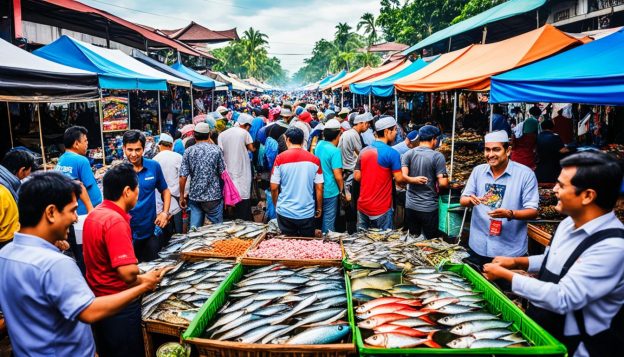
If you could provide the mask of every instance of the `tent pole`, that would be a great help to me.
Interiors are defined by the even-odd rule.
[[[452,181],[453,177],[454,154],[455,141],[456,121],[457,117],[458,101],[458,96],[457,91],[454,92],[453,115],[452,127],[451,146],[450,171],[449,176],[449,181]],[[449,201],[450,199],[450,194],[449,196]],[[449,203],[450,205],[450,200]]]
[[[39,129],[39,134],[41,149],[42,158],[44,167],[44,170],[47,170],[47,164],[45,155],[45,151],[42,133],[42,128],[40,112],[40,103],[37,103],[37,114]]]
[[[191,108],[191,121],[194,116],[194,104],[193,91],[193,87],[191,83],[190,90]]]
[[[489,127],[489,131],[492,132],[493,128],[493,104],[490,104],[490,110]]]
[[[212,90],[211,101],[211,112],[214,111],[214,97],[215,89]]]
[[[487,26],[484,26],[483,29],[482,37],[482,41],[481,44],[485,44],[487,36]]]
[[[369,102],[368,104],[369,108],[369,112],[373,113],[372,112],[372,93],[369,92]]]
[[[451,37],[449,37],[448,52],[451,52],[452,39],[452,35]]]
[[[355,108],[355,93],[352,93],[352,109]]]
[[[341,88],[341,100],[340,104],[341,110],[344,104],[344,88]]]
[[[100,97],[98,101],[98,106],[100,126],[102,151],[102,157],[104,167],[106,165],[105,146],[104,140],[103,119],[102,96],[102,94],[100,90]]]
[[[394,99],[395,103],[394,107],[395,111],[395,119],[398,120],[398,97],[396,87],[394,89]]]
[[[11,113],[10,111],[9,102],[6,102],[8,118],[9,129],[11,146],[12,148],[14,147],[14,143],[13,139],[12,130]]]
[[[158,113],[158,126],[159,134],[163,132],[162,127],[161,108],[160,93],[160,92],[158,89],[157,93],[157,97]]]
[[[537,9],[536,12],[536,28],[539,28],[540,27],[539,14],[539,9]]]

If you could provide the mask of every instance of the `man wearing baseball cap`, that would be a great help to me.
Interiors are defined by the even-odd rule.
[[[448,187],[449,183],[446,168],[446,163],[443,154],[434,150],[437,144],[437,138],[440,134],[440,130],[436,127],[431,125],[425,125],[417,131],[419,143],[417,147],[408,151],[402,157],[402,174],[409,180],[414,180],[408,184],[406,198],[406,208],[405,221],[410,234],[417,236],[424,234],[425,238],[430,239],[438,237],[438,189]]]
[[[419,131],[417,130],[413,130],[407,135],[405,140],[397,144],[392,146],[392,148],[396,150],[402,156],[410,150],[418,145],[418,137]]]
[[[323,134],[324,140],[319,141],[314,153],[318,158],[322,167],[324,181],[323,190],[323,201],[322,232],[335,231],[335,223],[339,208],[340,196],[344,189],[341,151],[336,147],[339,141],[341,134],[341,129],[339,121],[334,118],[324,124]]]
[[[362,150],[357,160],[354,172],[354,180],[361,182],[360,195],[357,202],[358,215],[357,224],[357,231],[363,231],[371,228],[388,229],[393,229],[393,211],[392,204],[394,179],[398,185],[406,183],[401,171],[401,165],[400,154],[387,144],[393,142],[396,136],[397,124],[396,120],[390,116],[382,116],[375,124],[377,139],[369,146]]]
[[[238,126],[231,127],[220,134],[218,138],[218,145],[223,150],[223,154],[227,170],[242,200],[235,207],[235,218],[252,221],[251,208],[251,202],[250,198],[251,194],[252,178],[251,165],[249,153],[255,150],[252,137],[249,132],[253,119],[251,115],[242,112],[239,117],[237,122]]]

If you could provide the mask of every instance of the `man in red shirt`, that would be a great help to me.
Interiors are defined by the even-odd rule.
[[[131,164],[120,164],[110,169],[103,178],[104,201],[88,215],[84,223],[83,238],[83,247],[87,282],[96,297],[111,295],[125,290],[140,283],[143,276],[139,274],[138,261],[133,250],[129,211],[136,205],[139,192],[137,175]],[[93,331],[99,356],[143,356],[144,352],[141,328],[141,303],[137,299],[117,314],[93,324]]]

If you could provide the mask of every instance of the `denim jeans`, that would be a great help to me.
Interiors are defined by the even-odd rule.
[[[191,211],[190,226],[198,228],[204,225],[205,218],[207,218],[212,224],[221,223],[223,222],[223,199],[219,199],[221,200],[204,202],[190,200],[189,205]]]
[[[335,223],[337,215],[340,195],[336,195],[338,196],[327,198],[323,198],[323,205],[322,210],[323,214],[322,219],[322,225],[321,229],[323,233],[327,233],[329,231],[335,231]]]
[[[387,212],[375,219],[372,219],[368,216],[359,211],[358,210],[357,231],[364,231],[371,228],[377,228],[383,230],[389,229],[393,229],[393,213],[394,211],[391,207]]]

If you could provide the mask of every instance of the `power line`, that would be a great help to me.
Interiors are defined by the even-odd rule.
[[[98,0],[87,0],[94,2],[103,4],[109,6],[123,9],[151,15],[158,16],[166,18],[176,19],[186,21],[190,21],[189,19],[176,17],[174,16],[160,14],[146,11],[132,8],[126,7],[119,5],[113,4]]]

